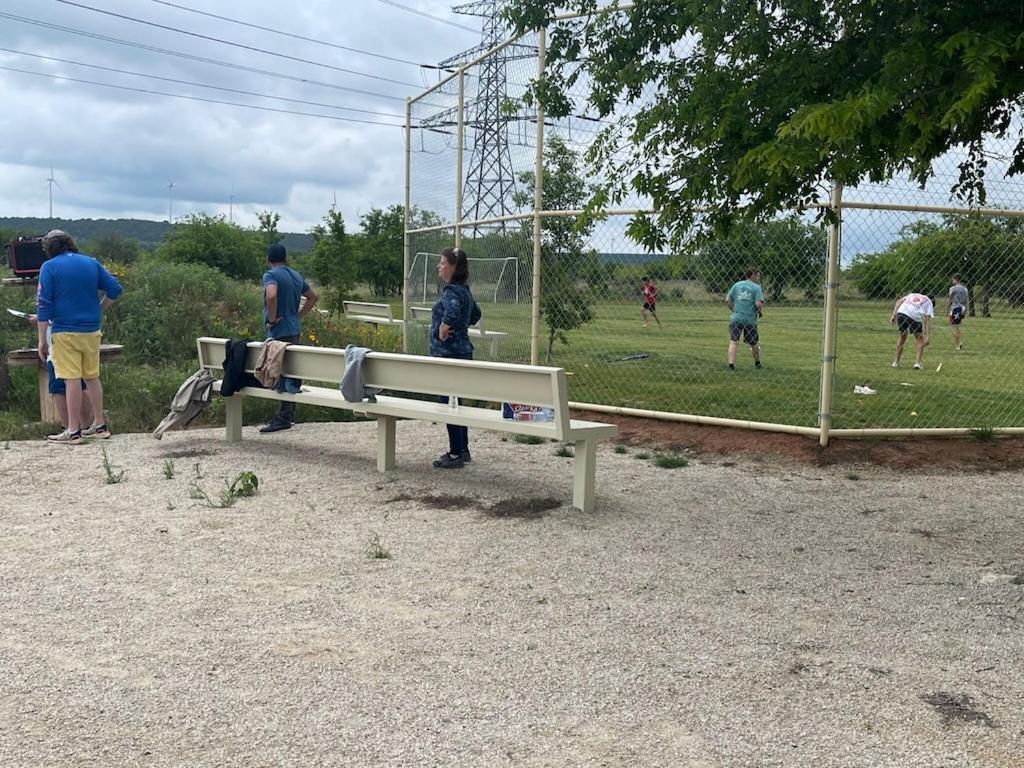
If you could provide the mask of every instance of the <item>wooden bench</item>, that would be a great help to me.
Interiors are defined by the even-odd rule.
[[[559,368],[372,352],[366,356],[363,367],[364,384],[391,392],[457,396],[463,399],[499,403],[509,401],[551,408],[554,412],[553,422],[504,420],[500,410],[463,405],[453,407],[443,403],[415,399],[399,394],[378,394],[376,402],[346,402],[337,388],[345,369],[344,350],[293,345],[284,354],[283,375],[303,379],[303,392],[291,396],[274,390],[248,387],[225,399],[227,440],[234,443],[242,439],[242,399],[248,396],[343,409],[377,417],[377,467],[381,473],[395,468],[396,420],[401,419],[421,420],[540,437],[575,444],[573,505],[586,512],[594,509],[596,451],[597,441],[614,437],[618,431],[617,425],[569,419],[565,370]],[[204,337],[197,340],[200,365],[218,375],[225,357],[225,339]],[[255,367],[261,343],[250,342],[246,367],[251,373]],[[323,382],[329,386],[311,386],[307,382]],[[214,390],[220,392],[221,381],[215,381]]]
[[[382,303],[359,302],[353,301],[343,301],[343,311],[347,320],[355,321],[375,325],[395,325],[400,326],[405,323],[402,319],[393,317],[390,305]]]
[[[508,336],[508,332],[485,330],[483,319],[478,324],[469,328],[468,333],[471,339],[478,339],[482,341],[488,341],[490,346],[490,358],[497,358],[498,346],[500,340]],[[409,308],[414,323],[426,325],[429,329],[432,311],[431,307],[422,307],[414,306]]]

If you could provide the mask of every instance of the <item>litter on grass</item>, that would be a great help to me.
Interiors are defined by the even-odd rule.
[[[862,395],[872,395],[877,394],[877,390],[875,390],[865,385],[854,385],[854,393]]]

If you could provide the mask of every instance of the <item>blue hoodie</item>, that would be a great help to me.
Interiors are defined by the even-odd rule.
[[[430,356],[471,359],[473,352],[473,346],[469,339],[468,328],[480,321],[481,312],[468,287],[460,283],[448,283],[442,290],[441,296],[432,308],[430,338]],[[450,332],[446,341],[441,341],[439,337],[439,328],[442,322],[449,326]]]
[[[100,330],[100,301],[97,293],[102,291],[110,300],[116,300],[122,293],[122,286],[96,259],[80,253],[66,252],[49,259],[42,264],[37,291],[37,319],[41,322],[47,321],[51,323],[53,333],[92,333]]]

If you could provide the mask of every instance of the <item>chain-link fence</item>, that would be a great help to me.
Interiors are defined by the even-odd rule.
[[[651,211],[651,201],[634,193],[596,217],[579,217],[601,175],[616,175],[615,125],[629,123],[628,106],[612,121],[580,111],[554,120],[523,104],[523,93],[542,70],[544,35],[532,33],[501,44],[410,102],[407,151],[406,349],[426,351],[427,309],[439,295],[436,265],[441,248],[458,243],[470,256],[470,285],[484,312],[483,328],[498,338],[477,346],[478,357],[563,366],[570,374],[570,399],[597,410],[789,431],[815,436],[905,434],[923,430],[984,435],[1024,429],[1024,401],[1017,390],[1024,363],[1024,246],[1024,196],[1016,184],[991,183],[988,209],[965,211],[949,205],[949,190],[956,181],[958,157],[938,164],[935,181],[925,191],[903,180],[835,192],[815,210],[736,226],[726,238],[696,242],[673,252],[645,253],[628,234],[635,215]],[[763,292],[763,317],[746,316],[744,291]],[[610,147],[597,167],[584,157],[601,140]],[[828,205],[839,212],[838,224],[826,227],[817,213]],[[573,84],[572,103],[586,104],[587,81]],[[740,282],[755,267],[757,288]]]

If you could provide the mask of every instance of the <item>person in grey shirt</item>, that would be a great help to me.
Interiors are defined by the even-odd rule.
[[[961,278],[959,274],[952,275],[953,284],[950,288],[948,294],[947,318],[952,328],[954,337],[956,351],[962,351],[961,336],[961,324],[969,309],[969,292],[966,286],[961,284]]]

